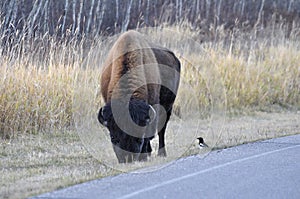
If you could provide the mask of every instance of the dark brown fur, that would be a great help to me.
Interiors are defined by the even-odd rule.
[[[159,130],[159,155],[166,155],[164,140],[164,135],[167,123],[170,117],[173,105],[176,95],[179,83],[180,63],[173,53],[167,49],[158,46],[150,42],[142,35],[135,31],[128,31],[120,36],[110,51],[106,60],[101,78],[101,92],[106,104],[99,112],[98,118],[101,123],[110,118],[115,119],[113,115],[109,112],[112,101],[120,101],[124,100],[126,94],[131,93],[129,107],[133,107],[129,111],[132,118],[136,124],[140,123],[143,124],[143,119],[148,117],[149,105],[153,106],[159,103],[165,110],[167,117],[160,119],[159,108],[157,110],[157,116],[152,124],[152,128],[149,127],[147,131],[152,131],[145,137],[143,136],[135,142],[141,143],[141,151],[130,148],[137,143],[132,143],[134,138],[131,135],[129,140],[124,140],[124,133],[128,137],[126,132],[121,130],[114,130],[113,126],[117,125],[114,121],[108,126],[116,154],[118,158],[119,162],[126,162],[115,148],[117,142],[121,143],[123,150],[134,153],[150,154],[152,150],[150,142],[154,135],[156,130]],[[167,71],[161,70],[160,64],[171,68]],[[167,82],[168,88],[161,85],[161,81]],[[138,160],[146,159],[144,155],[138,156]],[[132,117],[137,114],[136,120]],[[159,124],[163,127],[158,129]],[[116,131],[121,135],[116,135]],[[116,136],[121,137],[116,140]],[[150,82],[156,83],[146,84]],[[132,74],[126,76],[126,74]],[[125,144],[121,142],[126,142]]]

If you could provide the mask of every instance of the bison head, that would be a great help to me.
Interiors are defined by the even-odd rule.
[[[99,122],[103,125],[107,127],[110,133],[111,142],[115,153],[120,164],[121,163],[131,162],[139,159],[140,154],[142,151],[143,147],[146,147],[147,142],[149,135],[145,139],[146,132],[146,128],[141,128],[138,131],[135,127],[130,127],[131,122],[129,122],[128,126],[125,131],[118,122],[120,121],[132,121],[140,127],[147,127],[148,124],[152,122],[150,118],[155,118],[155,111],[152,106],[147,104],[144,100],[131,99],[128,105],[123,104],[126,108],[128,113],[129,108],[129,115],[121,111],[121,110],[114,113],[111,102],[107,104],[99,110],[98,117]]]

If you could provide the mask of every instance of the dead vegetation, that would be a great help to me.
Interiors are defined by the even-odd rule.
[[[102,102],[99,92],[99,80],[102,62],[113,40],[109,37],[98,36],[91,40],[84,36],[70,37],[63,41],[58,35],[38,34],[28,39],[27,32],[18,32],[18,37],[10,43],[3,42],[0,48],[0,137],[0,174],[1,178],[0,198],[16,198],[25,197],[77,183],[130,170],[166,163],[182,156],[198,153],[194,139],[201,134],[209,145],[216,149],[232,146],[258,140],[299,133],[300,87],[300,29],[296,22],[288,23],[275,16],[268,21],[251,26],[243,26],[237,20],[229,29],[225,23],[214,26],[196,27],[188,21],[181,21],[171,25],[160,25],[156,28],[141,29],[139,30],[158,43],[174,51],[182,63],[182,79],[176,105],[178,114],[173,116],[166,134],[168,159],[161,159],[154,155],[149,162],[126,165],[118,165],[106,133],[96,121],[96,114]],[[2,40],[8,39],[6,31],[1,36]],[[157,140],[153,140],[153,148],[157,150]]]

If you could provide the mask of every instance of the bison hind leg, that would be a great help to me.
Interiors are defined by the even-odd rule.
[[[165,148],[161,148],[160,150],[159,148],[158,155],[160,157],[167,157],[167,154]]]
[[[158,156],[162,157],[166,157],[167,155],[165,148],[164,146],[162,149],[161,147],[158,151]]]
[[[171,105],[167,113],[167,117],[165,123],[163,127],[159,132],[158,134],[159,138],[159,145],[158,156],[162,157],[166,157],[167,155],[165,147],[165,133],[168,121],[169,121],[172,111],[172,105]]]

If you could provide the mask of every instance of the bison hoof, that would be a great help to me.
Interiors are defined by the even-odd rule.
[[[139,160],[140,161],[147,161],[149,155],[150,157],[150,154],[148,153],[142,153],[141,155],[140,153]]]
[[[158,151],[158,156],[165,157],[167,156],[165,148],[160,148]]]

